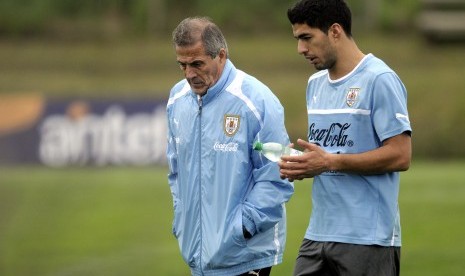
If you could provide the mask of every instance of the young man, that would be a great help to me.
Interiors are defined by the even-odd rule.
[[[180,23],[173,32],[173,39],[177,61],[186,78],[172,88],[167,106],[168,124],[169,131],[167,155],[170,169],[168,177],[174,205],[173,233],[178,240],[181,252],[193,275],[269,275],[272,266],[282,262],[286,229],[285,204],[293,193],[293,184],[280,178],[278,166],[251,149],[254,141],[274,141],[286,144],[289,140],[284,124],[283,107],[270,89],[253,77],[235,68],[229,59],[226,41],[219,28],[207,18],[187,18]]]
[[[314,178],[312,192],[312,212],[309,225],[295,264],[294,275],[399,275],[401,237],[398,205],[399,173],[408,169],[411,161],[411,130],[407,109],[407,92],[399,77],[382,61],[371,54],[364,54],[357,46],[351,34],[351,13],[344,0],[302,0],[288,10],[288,17],[292,25],[293,36],[297,39],[298,51],[319,71],[309,78],[306,94],[308,115],[308,142],[299,139],[297,143],[306,150],[300,157],[283,157],[279,164],[281,176],[291,180],[309,178]]]

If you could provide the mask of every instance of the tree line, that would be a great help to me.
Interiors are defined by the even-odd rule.
[[[288,31],[289,27],[286,16],[287,10],[296,0],[231,0],[218,2],[217,0],[70,0],[0,0],[0,36],[5,37],[11,36],[52,35],[61,36],[67,33],[94,34],[99,34],[103,33],[145,35],[158,34],[165,34],[171,31],[182,18],[195,15],[202,15],[209,16],[223,28],[240,32],[258,32],[269,29],[275,32]],[[363,26],[390,28],[411,23],[410,18],[417,8],[417,0],[347,0],[354,13],[354,23]]]

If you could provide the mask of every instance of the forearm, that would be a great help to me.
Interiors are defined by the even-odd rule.
[[[328,170],[366,174],[373,174],[397,171],[404,171],[409,168],[411,159],[411,137],[407,134],[402,134],[386,140],[380,148],[367,152],[356,154],[327,154],[327,162]]]

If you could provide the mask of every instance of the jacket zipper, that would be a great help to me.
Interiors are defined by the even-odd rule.
[[[201,156],[202,148],[201,150],[202,142],[202,105],[203,107],[202,97],[199,95],[197,95],[198,103],[199,107],[198,111],[199,121],[199,154],[199,176],[200,174],[199,181],[199,207],[200,235],[200,244],[199,261],[199,265],[201,274],[203,275],[202,262],[202,247],[203,249],[202,238],[203,235],[202,230],[202,180],[201,173],[202,175],[201,164]]]

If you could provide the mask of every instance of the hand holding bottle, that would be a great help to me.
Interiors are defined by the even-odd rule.
[[[262,143],[258,141],[253,144],[253,149],[258,151],[262,154],[268,159],[274,162],[277,162],[281,160],[281,156],[285,155],[294,156],[298,156],[303,154],[303,152],[295,149],[288,146],[283,145],[279,143],[274,142],[270,142]]]
[[[312,178],[315,176],[327,171],[334,170],[331,165],[333,161],[331,160],[340,155],[327,152],[317,144],[300,139],[298,139],[296,144],[305,149],[305,158],[298,158],[283,156],[282,161],[279,163],[281,178],[286,178],[291,181],[296,180],[301,180],[307,178]]]

